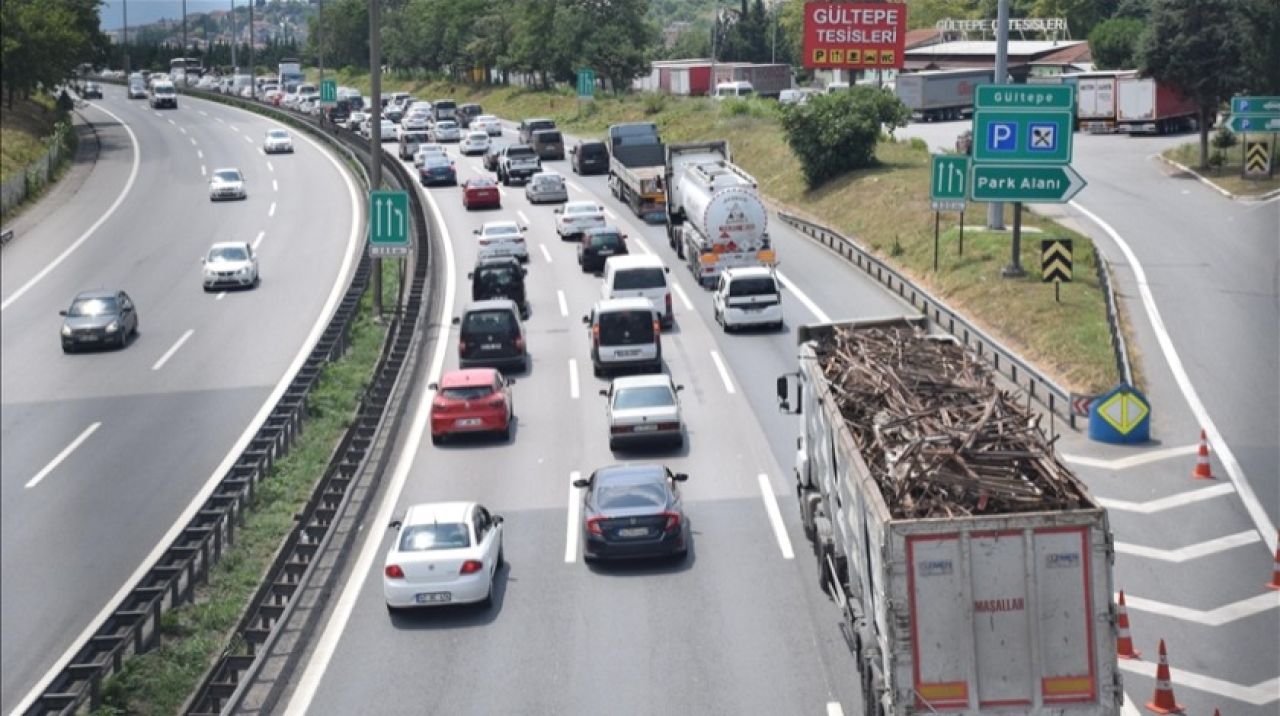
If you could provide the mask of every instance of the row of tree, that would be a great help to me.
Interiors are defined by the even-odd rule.
[[[79,64],[100,62],[108,46],[107,39],[99,30],[98,0],[5,0],[0,5],[0,83],[11,108],[16,97],[27,97],[39,87],[51,88],[73,75]]]

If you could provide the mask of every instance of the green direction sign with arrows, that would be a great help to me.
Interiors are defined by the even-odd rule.
[[[319,90],[321,106],[328,107],[335,106],[337,101],[337,85],[336,80],[329,79],[321,80]]]
[[[1231,131],[1237,133],[1257,133],[1280,132],[1280,115],[1252,114],[1236,114],[1231,116],[1227,126]]]
[[[1258,114],[1280,116],[1280,96],[1261,96],[1255,97],[1237,96],[1232,98],[1231,105],[1231,114],[1235,115],[1244,114]]]
[[[1042,110],[1030,111],[977,109],[974,115],[973,141],[975,163],[1069,164],[1072,156],[1072,138],[1074,126],[1074,113],[1069,110]]]
[[[1074,111],[1074,88],[1069,85],[978,85],[975,89],[975,109],[1014,109],[1018,110],[1057,109]]]
[[[964,211],[966,207],[970,161],[968,157],[963,155],[931,155],[931,179],[930,190],[931,208],[936,211]]]
[[[595,89],[595,73],[593,69],[586,68],[578,69],[577,78],[577,93],[580,98],[593,98]]]
[[[369,256],[396,256],[408,254],[410,250],[408,194],[404,191],[379,190],[370,192],[369,199],[370,220],[369,237]]]
[[[1086,181],[1070,166],[1003,165],[999,164],[973,164],[970,182],[970,198],[975,201],[1066,203],[1086,186]]]

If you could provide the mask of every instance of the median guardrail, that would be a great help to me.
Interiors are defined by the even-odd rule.
[[[1097,272],[1099,284],[1104,293],[1106,314],[1112,348],[1117,368],[1117,374],[1124,385],[1135,386],[1132,366],[1122,325],[1120,320],[1117,302],[1113,286],[1110,262],[1095,250],[1097,258]]]
[[[1045,406],[1051,413],[1067,420],[1072,428],[1076,428],[1076,418],[1071,408],[1070,393],[1047,377],[1026,360],[974,325],[942,301],[915,284],[894,268],[874,256],[855,241],[827,227],[779,210],[778,216],[782,221],[829,248],[918,310],[935,326],[951,335],[991,364],[995,371]]]

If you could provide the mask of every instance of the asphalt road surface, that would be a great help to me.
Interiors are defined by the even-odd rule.
[[[121,87],[105,86],[105,98],[80,111],[93,123],[100,146],[96,162],[17,221],[17,238],[4,248],[0,434],[5,448],[0,453],[1,662],[4,713],[16,707],[124,588],[215,474],[220,476],[248,426],[260,421],[264,404],[314,342],[354,268],[359,211],[353,185],[325,151],[295,135],[295,154],[265,156],[259,149],[271,122],[263,117],[183,96],[178,110],[151,111],[146,101],[127,101]],[[79,290],[123,287],[138,305],[139,334],[124,350],[64,355],[59,347],[59,313]],[[200,259],[212,242],[231,240],[251,241],[260,256],[262,283],[255,291],[202,292]],[[207,196],[208,173],[222,166],[240,167],[248,181],[248,200],[214,203]]]

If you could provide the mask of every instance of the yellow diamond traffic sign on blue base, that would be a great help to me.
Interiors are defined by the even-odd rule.
[[[1150,405],[1144,395],[1131,386],[1123,384],[1098,397],[1091,405],[1088,431],[1090,439],[1107,443],[1128,444],[1148,442],[1150,438]]]

